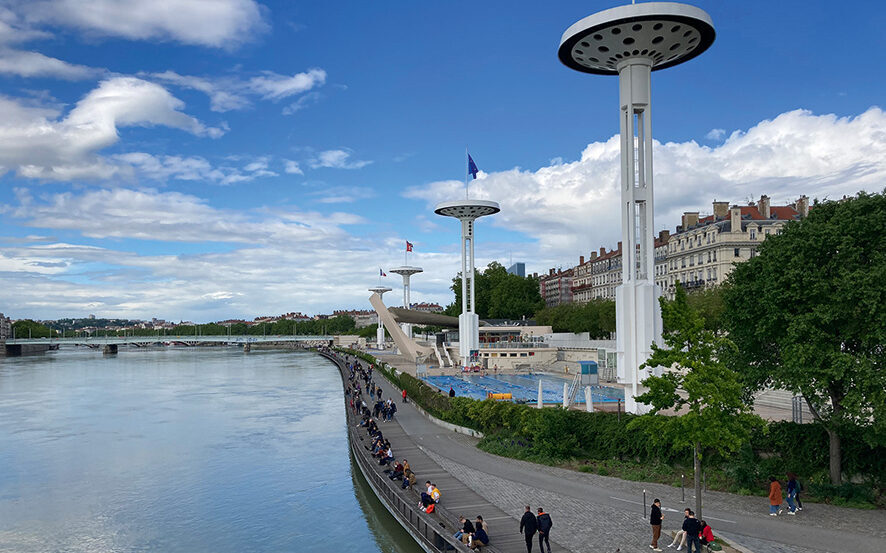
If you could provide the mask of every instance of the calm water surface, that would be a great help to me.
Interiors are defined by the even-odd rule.
[[[379,504],[351,462],[348,451],[340,377],[332,364],[312,353],[254,351],[248,354],[225,348],[122,350],[114,357],[91,350],[64,350],[36,356],[0,359],[0,552],[119,552],[152,551],[169,553],[224,552],[344,551],[414,553],[421,550]]]

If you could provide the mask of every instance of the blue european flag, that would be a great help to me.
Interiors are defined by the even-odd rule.
[[[477,179],[477,174],[479,170],[472,157],[468,153],[468,172],[472,175],[473,179]]]

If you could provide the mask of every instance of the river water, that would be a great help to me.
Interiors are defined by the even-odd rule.
[[[247,354],[232,348],[195,348],[139,350],[121,349],[117,356],[104,356],[97,350],[66,350],[16,358],[0,358],[0,552],[161,552],[165,553],[286,552],[290,551],[415,553],[421,550],[376,500],[349,457],[341,380],[333,364],[311,352],[255,351]]]

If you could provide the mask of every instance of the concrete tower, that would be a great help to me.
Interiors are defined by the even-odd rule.
[[[385,331],[380,317],[377,313],[377,324],[376,347],[380,350],[384,348],[385,340]],[[392,290],[391,288],[380,285],[369,289],[369,291],[375,293],[382,299],[384,293]]]
[[[421,267],[409,266],[402,266],[389,269],[390,272],[402,275],[403,281],[403,295],[404,309],[409,309],[410,305],[410,276],[424,271]],[[401,323],[403,330],[407,337],[412,338],[412,325],[409,323]]]
[[[464,366],[469,363],[471,351],[479,349],[479,319],[475,311],[475,282],[474,275],[475,271],[474,254],[474,222],[477,218],[488,215],[492,215],[500,211],[498,203],[491,201],[465,199],[441,203],[436,206],[435,211],[438,215],[453,217],[461,221],[461,248],[462,268],[461,274],[462,284],[462,312],[459,318],[459,352]]]
[[[558,54],[561,62],[570,68],[584,73],[619,76],[619,106],[621,153],[622,284],[616,290],[618,377],[620,382],[631,383],[630,398],[626,393],[626,410],[637,413],[645,407],[634,400],[638,393],[638,384],[648,376],[648,370],[639,371],[639,367],[650,355],[652,342],[660,343],[662,327],[658,298],[661,292],[654,279],[653,189],[650,73],[688,61],[705,51],[714,42],[715,32],[710,16],[700,8],[673,2],[650,2],[621,6],[596,13],[573,24],[562,36]]]

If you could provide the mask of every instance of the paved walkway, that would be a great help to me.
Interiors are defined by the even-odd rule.
[[[515,529],[524,504],[543,506],[554,518],[552,536],[577,553],[613,552],[617,549],[624,553],[648,551],[649,525],[643,517],[642,491],[646,489],[649,503],[655,496],[662,499],[665,517],[663,535],[677,530],[682,522],[682,510],[687,505],[694,509],[694,498],[687,492],[687,504],[680,503],[680,489],[658,484],[633,482],[550,467],[492,455],[477,449],[473,438],[447,431],[430,421],[409,405],[401,406],[396,416],[404,431],[439,465],[514,518]],[[806,502],[804,511],[795,516],[769,517],[767,498],[741,496],[717,492],[706,492],[704,516],[716,534],[755,553],[845,552],[862,553],[882,553],[886,548],[886,514],[882,511],[866,511]],[[398,397],[399,393],[382,377],[385,396]]]

